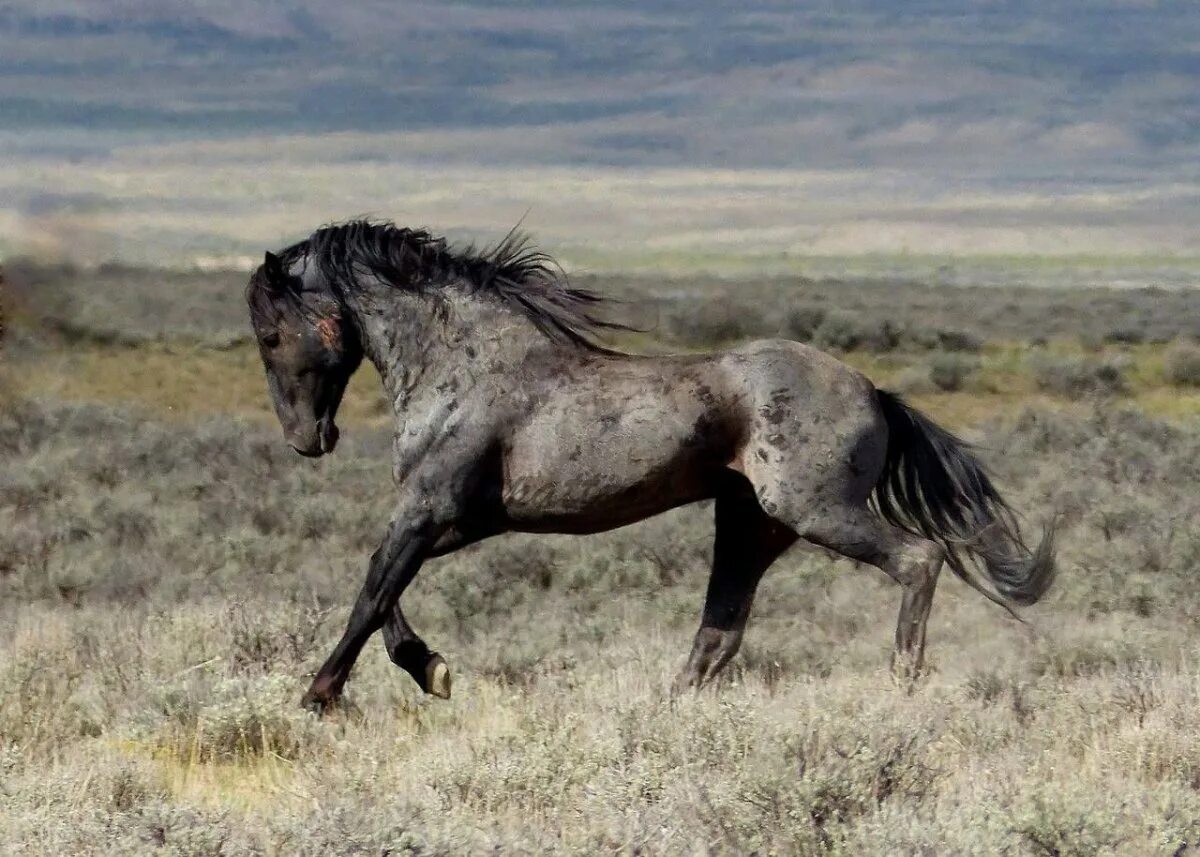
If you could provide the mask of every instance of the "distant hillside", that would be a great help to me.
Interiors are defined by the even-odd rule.
[[[799,4],[775,2],[521,3],[257,2],[145,0],[82,4],[68,0],[0,1],[0,127],[12,132],[85,128],[91,132],[142,132],[169,137],[208,137],[259,133],[527,128],[537,133],[495,140],[468,153],[473,163],[531,159],[560,163],[803,167],[902,166],[970,167],[1019,178],[1064,167],[1130,173],[1190,168],[1200,136],[1200,15],[1193,4],[1116,2],[988,3],[875,2],[839,4],[839,11],[798,11]]]
[[[837,11],[803,11],[804,4],[752,0],[740,3],[364,2],[185,0],[0,0],[0,255],[27,254],[97,263],[109,259],[174,266],[235,264],[327,221],[371,212],[467,237],[495,238],[520,218],[567,261],[609,270],[728,270],[731,257],[790,272],[797,257],[888,255],[1149,256],[1200,256],[1200,12],[1194,4],[1129,2],[877,2],[837,4]]]

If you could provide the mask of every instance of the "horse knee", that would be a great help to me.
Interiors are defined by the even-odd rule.
[[[797,531],[807,540],[854,560],[874,565],[904,587],[925,586],[931,578],[936,579],[937,572],[946,556],[945,550],[941,545],[890,526],[866,511],[842,507],[832,513],[826,511],[810,516],[798,524]]]
[[[903,586],[917,588],[927,588],[935,583],[941,567],[946,558],[946,551],[944,547],[932,541],[925,541],[904,552],[904,559],[898,566],[898,574],[893,575]]]

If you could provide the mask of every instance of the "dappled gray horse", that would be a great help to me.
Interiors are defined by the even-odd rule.
[[[338,699],[364,643],[381,627],[389,655],[430,694],[449,696],[450,670],[411,628],[398,601],[424,561],[504,531],[593,534],[709,497],[715,500],[715,552],[699,632],[674,687],[702,686],[722,669],[739,647],[758,582],[768,566],[799,538],[880,568],[904,587],[892,665],[899,675],[920,672],[932,596],[943,561],[972,586],[1006,607],[1033,603],[1048,589],[1054,569],[1049,529],[1035,550],[1026,547],[1012,513],[965,444],[831,355],[794,342],[770,339],[711,354],[647,357],[618,353],[598,343],[600,298],[562,282],[552,261],[513,235],[491,251],[456,250],[426,232],[357,220],[320,229],[306,240],[267,257],[249,281],[247,298],[274,406],[288,443],[306,457],[330,453],[339,439],[335,419],[347,383],[365,355],[378,369],[397,418],[392,462],[399,493],[386,536],[374,554],[344,635],[311,683],[304,704],[321,709]]]

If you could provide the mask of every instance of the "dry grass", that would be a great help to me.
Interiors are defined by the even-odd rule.
[[[119,402],[141,408],[172,419],[193,420],[214,414],[240,415],[258,422],[274,419],[257,350],[246,344],[218,350],[190,344],[148,343],[128,346],[84,346],[42,355],[35,361],[23,361],[19,378],[12,382],[25,392],[62,400]],[[351,424],[377,424],[391,413],[383,396],[377,373],[368,365],[353,378],[345,403],[345,420]]]
[[[199,345],[155,342],[125,346],[85,345],[24,360],[9,386],[25,393],[70,401],[104,401],[131,405],[171,420],[193,420],[214,414],[235,415],[268,425],[273,419],[257,352],[247,344],[215,349]],[[908,389],[904,380],[911,369],[926,378],[935,355],[911,352],[881,355],[864,352],[845,353],[844,358],[882,387],[905,391],[913,402],[952,426],[964,428],[1001,417],[1029,404],[1063,409],[1086,414],[1093,404],[1072,393],[1040,388],[1035,371],[1037,357],[1045,355],[1060,363],[1102,358],[1119,365],[1128,385],[1115,399],[1136,405],[1147,414],[1172,419],[1200,417],[1200,388],[1171,383],[1162,367],[1169,345],[1111,346],[1099,357],[1065,340],[1043,348],[1017,343],[988,343],[964,389],[945,391],[928,384]],[[391,420],[374,368],[366,366],[353,380],[344,405],[343,420],[347,426],[383,427]]]
[[[28,842],[33,853],[117,853],[160,840],[181,853],[479,853],[916,853],[1173,853],[1200,837],[1200,684],[1194,643],[1179,653],[1120,645],[1130,622],[1099,622],[1082,632],[1060,631],[1066,612],[1051,615],[1059,646],[1090,654],[1065,662],[946,589],[935,622],[938,673],[913,697],[898,693],[877,666],[895,598],[871,585],[855,631],[832,606],[800,623],[760,623],[746,664],[720,690],[671,705],[662,692],[686,639],[649,610],[599,618],[612,637],[598,651],[568,637],[555,648],[573,653],[525,670],[519,684],[485,674],[481,644],[450,649],[461,680],[455,701],[427,705],[374,650],[357,672],[353,711],[318,722],[294,710],[296,682],[287,668],[237,684],[220,660],[182,675],[166,670],[152,650],[219,652],[234,642],[211,626],[211,609],[183,608],[155,621],[124,617],[120,633],[101,613],[31,612],[40,629],[24,636],[20,653],[36,647],[56,670],[96,671],[62,705],[80,698],[117,709],[110,721],[82,723],[100,735],[71,735],[83,714],[57,715],[56,749],[17,747],[4,783],[11,800],[1,818],[8,842]],[[64,650],[106,636],[134,637],[120,646],[125,672],[137,680],[123,697],[98,685],[112,667]],[[195,707],[203,720],[264,734],[243,747],[205,729],[181,733],[169,705]],[[767,669],[773,658],[796,659],[815,630],[828,665],[818,672]],[[830,583],[841,610],[851,610],[859,580]],[[503,634],[521,634],[522,619]]]
[[[705,586],[712,510],[696,506],[598,537],[504,537],[430,564],[406,597],[414,622],[454,669],[455,697],[447,703],[424,698],[374,643],[355,672],[347,708],[321,721],[297,708],[305,682],[335,640],[390,506],[387,427],[369,374],[355,381],[345,445],[329,461],[300,461],[277,440],[254,351],[243,344],[186,338],[104,344],[87,337],[68,343],[25,330],[7,356],[8,394],[0,374],[0,842],[20,854],[426,854],[498,853],[809,854],[1186,854],[1200,846],[1200,495],[1200,436],[1195,389],[1167,385],[1163,344],[987,341],[958,392],[913,392],[914,400],[977,440],[1016,506],[1036,521],[1060,513],[1062,579],[1025,629],[946,575],[930,625],[931,676],[911,695],[894,688],[885,670],[899,594],[879,573],[798,549],[781,560],[764,581],[745,647],[716,689],[672,703],[665,692],[690,643]],[[1058,361],[1119,360],[1127,392],[1076,400],[1037,390],[1031,350]],[[884,384],[929,368],[938,352],[912,348],[847,357]]]

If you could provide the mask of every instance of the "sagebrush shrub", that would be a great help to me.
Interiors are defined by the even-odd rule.
[[[983,346],[983,340],[981,336],[968,331],[949,329],[939,329],[937,333],[938,343],[941,348],[948,351],[979,352]]]
[[[801,305],[791,309],[786,315],[784,328],[781,332],[786,337],[803,342],[809,342],[813,340],[818,330],[824,321],[828,312],[824,307],[811,305]]]
[[[958,391],[963,389],[970,377],[978,370],[979,360],[954,353],[938,353],[931,358],[929,369],[929,377],[932,383],[940,390],[950,392]]]
[[[1033,373],[1035,382],[1040,390],[1069,398],[1076,399],[1091,395],[1109,396],[1125,393],[1127,386],[1122,367],[1116,362],[1105,358],[1091,357],[1081,358],[1057,356],[1038,351],[1029,359],[1029,365]]]
[[[1200,344],[1192,341],[1182,340],[1175,340],[1167,350],[1164,360],[1164,370],[1167,381],[1175,385],[1182,386],[1200,387]]]
[[[310,752],[321,745],[321,725],[311,714],[301,711],[295,703],[295,680],[290,675],[274,674],[260,677],[224,677],[213,683],[187,676],[156,688],[150,707],[142,713],[139,737],[175,758],[192,762],[233,761],[270,755],[293,760],[302,752]]]
[[[812,342],[819,348],[846,352],[860,350],[875,352],[886,352],[894,350],[900,343],[902,338],[902,331],[889,320],[870,320],[839,312],[832,312],[827,314],[815,331]]]

